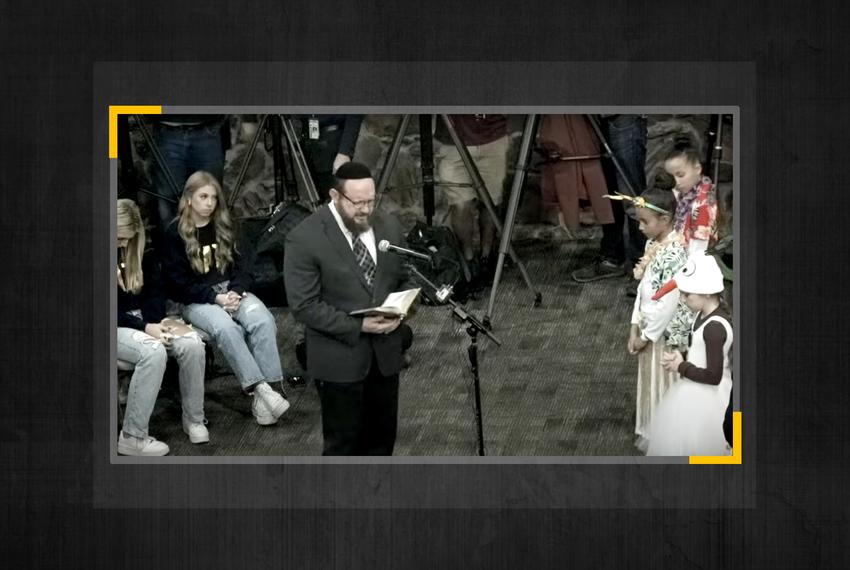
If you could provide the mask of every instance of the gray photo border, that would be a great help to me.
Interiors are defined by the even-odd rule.
[[[733,323],[736,333],[733,356],[736,382],[733,404],[734,411],[741,411],[742,392],[746,393],[746,412],[743,419],[744,465],[690,466],[685,470],[745,470],[755,451],[755,382],[750,381],[752,369],[740,357],[743,343],[746,355],[753,356],[754,338],[741,342],[741,331],[754,330],[753,310],[749,305],[746,290],[751,289],[752,279],[744,276],[745,284],[742,291],[742,273],[755,276],[754,231],[742,223],[741,215],[754,215],[748,208],[752,203],[741,199],[742,173],[742,145],[744,155],[754,156],[752,141],[742,141],[742,114],[748,115],[743,125],[754,124],[755,112],[752,98],[747,100],[746,93],[754,93],[755,70],[752,65],[729,63],[742,78],[745,88],[737,93],[736,105],[699,104],[689,105],[559,105],[545,104],[523,105],[500,105],[486,104],[470,106],[440,104],[369,105],[336,103],[329,105],[244,105],[222,104],[192,105],[162,105],[162,113],[295,113],[300,112],[386,114],[434,112],[496,112],[512,114],[541,113],[592,113],[623,112],[648,114],[667,113],[721,113],[733,115],[733,166],[735,254],[736,262],[734,288],[736,310]],[[287,469],[302,466],[312,472],[333,466],[346,466],[350,469],[368,472],[378,470],[391,476],[395,466],[441,466],[438,471],[445,472],[463,466],[504,466],[514,469],[533,469],[537,466],[578,465],[606,465],[639,466],[688,464],[688,458],[660,458],[607,456],[589,457],[526,457],[522,456],[500,457],[455,456],[368,458],[283,457],[279,456],[182,457],[143,458],[121,457],[117,455],[115,438],[110,436],[117,421],[114,402],[117,395],[115,361],[115,337],[113,333],[109,338],[108,352],[101,349],[95,349],[94,361],[98,371],[106,369],[105,382],[96,374],[95,390],[94,449],[95,492],[96,504],[102,506],[129,505],[113,492],[98,492],[104,482],[116,479],[109,466],[124,471],[133,467],[117,467],[144,464],[142,471],[154,469],[167,478],[174,465],[223,466],[228,472],[237,466],[265,466],[266,471],[275,465],[284,465]],[[95,124],[94,159],[95,182],[93,191],[95,224],[95,267],[99,267],[99,262],[108,260],[108,267],[115,267],[115,250],[103,243],[102,237],[108,230],[111,244],[115,242],[115,200],[117,196],[117,159],[105,160],[108,128],[102,128],[108,117],[108,105],[126,103],[126,98],[116,98],[112,91],[123,92],[123,88],[141,85],[138,67],[157,69],[161,77],[181,77],[184,84],[187,70],[199,71],[202,78],[211,79],[203,71],[211,66],[224,66],[230,70],[241,64],[151,64],[105,63],[95,65],[94,83],[95,105],[93,112]],[[99,322],[109,322],[109,331],[116,326],[114,311],[109,311],[115,302],[115,277],[113,271],[105,270],[95,276],[95,299],[104,299],[108,288],[110,302],[106,320],[100,314]],[[346,69],[353,64],[316,62],[308,64],[246,64],[250,67],[258,65],[283,70],[278,76],[297,75],[295,68],[314,73],[317,67],[328,68],[330,76],[339,77],[340,68]],[[460,63],[448,64],[414,63],[422,75],[432,78],[440,74],[436,65],[453,67],[459,71],[466,66],[503,66],[501,75],[528,75],[515,64],[480,64]],[[165,97],[142,99],[130,97],[140,104],[157,104],[161,101],[198,101],[197,95],[184,95],[178,85],[164,91]],[[552,64],[535,64],[559,68],[563,71],[576,73],[576,66],[588,69],[609,70],[611,64],[602,63],[584,64],[556,63]],[[106,183],[102,174],[107,174],[110,200],[108,211],[96,201],[104,199],[98,179]],[[134,499],[131,504],[161,508],[174,504],[158,501],[147,503]],[[749,161],[743,174],[749,174],[745,187],[752,187],[754,161]],[[468,500],[457,506],[498,506],[499,502],[485,501],[479,505],[480,498],[469,504]],[[282,94],[280,100],[304,100],[298,96]],[[128,85],[116,85],[116,76],[123,76]],[[731,493],[743,500],[752,493]],[[366,66],[374,74],[374,67],[383,65],[370,62]],[[446,506],[445,502],[439,501],[432,505],[426,500],[427,506]],[[621,79],[631,76],[627,67],[622,73]],[[253,501],[235,501],[244,506],[251,506]],[[648,64],[635,64],[630,68],[635,70]],[[413,499],[412,505],[423,506],[420,500]],[[389,97],[408,102],[410,97]],[[355,500],[350,506],[366,506]],[[322,101],[327,100],[312,93],[312,97]],[[99,314],[103,304],[95,302]],[[108,415],[110,423],[106,426],[103,420]],[[208,502],[192,506],[212,506]],[[739,269],[743,264],[747,267],[746,273]],[[651,66],[670,66],[668,62]],[[607,76],[597,71],[596,78]],[[109,284],[105,278],[100,275],[110,275]],[[391,69],[399,64],[387,63]],[[342,506],[335,501],[331,501],[333,506]],[[486,99],[471,97],[485,103]],[[580,499],[576,506],[587,502]],[[714,101],[725,101],[730,99],[719,98]],[[753,485],[741,485],[742,490]],[[104,384],[109,386],[108,397]],[[742,321],[748,325],[741,329]],[[719,499],[715,495],[711,504]],[[260,478],[268,481],[269,475]],[[747,132],[754,133],[754,126]],[[187,506],[182,499],[179,504]]]

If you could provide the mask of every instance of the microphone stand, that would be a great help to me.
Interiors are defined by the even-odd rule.
[[[467,351],[472,373],[474,397],[474,411],[477,433],[477,450],[479,456],[484,456],[483,412],[481,404],[480,381],[478,361],[478,347],[477,340],[478,334],[482,333],[498,346],[502,343],[473,315],[457,304],[451,297],[451,286],[445,286],[438,288],[419,271],[412,262],[408,261],[405,266],[424,284],[434,290],[435,298],[440,302],[445,302],[449,304],[454,318],[467,325],[465,330],[470,340],[470,344]]]

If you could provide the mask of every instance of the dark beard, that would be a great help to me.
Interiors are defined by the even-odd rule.
[[[371,227],[372,214],[368,217],[366,222],[362,224],[355,221],[354,218],[350,218],[343,212],[339,210],[340,217],[342,220],[346,228],[355,236],[356,236],[369,230]]]

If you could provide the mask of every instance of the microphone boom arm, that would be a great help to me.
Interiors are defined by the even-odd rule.
[[[388,240],[381,240],[378,244],[378,249],[383,252],[389,252],[397,254],[416,258],[433,263],[432,257],[425,254],[391,244]]]

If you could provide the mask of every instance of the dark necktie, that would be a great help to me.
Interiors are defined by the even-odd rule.
[[[353,240],[353,249],[357,262],[360,267],[367,282],[370,287],[373,285],[373,281],[376,269],[376,266],[366,246],[361,239],[358,237]]]

